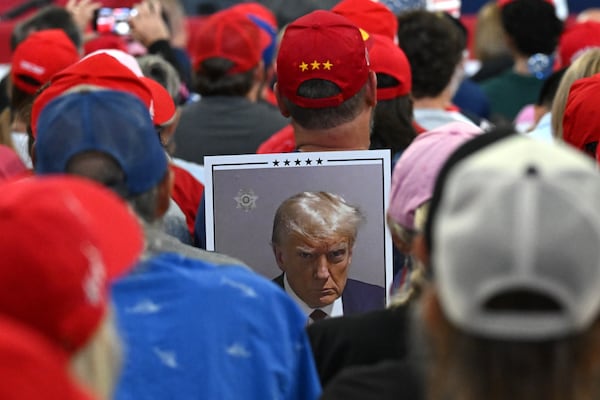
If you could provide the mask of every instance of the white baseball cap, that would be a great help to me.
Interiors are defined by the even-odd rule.
[[[460,329],[479,336],[509,340],[546,340],[580,332],[589,327],[597,317],[600,309],[600,174],[593,162],[574,150],[563,145],[539,142],[518,134],[493,143],[455,163],[443,177],[441,189],[436,191],[437,210],[431,216],[432,266],[442,308],[447,318]]]

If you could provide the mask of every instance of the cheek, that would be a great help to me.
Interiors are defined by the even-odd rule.
[[[287,271],[288,275],[293,275],[300,279],[307,280],[311,279],[313,274],[312,267],[310,262],[306,260],[293,260],[293,262],[289,263]]]
[[[347,275],[349,263],[349,260],[336,264],[330,266],[330,274],[335,283],[342,289],[345,285],[347,279]]]

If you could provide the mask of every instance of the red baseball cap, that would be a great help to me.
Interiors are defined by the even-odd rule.
[[[140,77],[140,79],[148,88],[151,91],[154,103],[154,109],[153,124],[160,126],[166,124],[172,121],[176,114],[176,106],[169,92],[159,82],[147,77]]]
[[[306,108],[315,108],[336,107],[356,94],[368,80],[369,72],[369,58],[365,41],[368,37],[367,33],[360,30],[347,18],[329,11],[317,10],[297,19],[286,28],[281,42],[277,60],[278,88],[281,94],[297,105]],[[340,94],[333,96],[315,99],[299,96],[297,92],[301,84],[311,79],[318,79],[327,80],[337,85],[340,89]]]
[[[560,38],[558,50],[561,67],[566,67],[573,63],[574,60],[587,50],[594,48],[600,48],[600,22],[596,21],[587,21],[580,23],[576,23],[567,28],[563,33]]]
[[[107,311],[108,283],[122,274],[136,262],[143,248],[143,233],[137,218],[126,204],[112,192],[89,180],[67,176],[32,177],[0,185],[0,231],[7,233],[0,242],[0,313],[11,317],[41,333],[70,354],[82,348],[96,331]]]
[[[259,3],[255,2],[245,2],[243,3],[239,3],[229,8],[242,13],[254,15],[270,25],[272,28],[277,29],[278,25],[276,17],[270,9]]]
[[[386,36],[393,40],[397,37],[398,22],[396,17],[392,11],[384,5],[370,0],[343,0],[330,10],[333,12],[346,17],[359,27],[372,34],[378,34]]]
[[[0,386],[0,398],[4,400],[91,400],[92,396],[87,393],[74,382],[69,372],[69,363],[65,353],[59,350],[42,336],[15,321],[2,316],[0,320],[0,374],[3,380]]]
[[[519,0],[498,0],[497,5],[501,8],[505,6],[510,3],[512,3],[517,1]],[[554,6],[555,5],[553,0],[543,0],[546,2]]]
[[[84,54],[88,55],[97,51],[101,50],[110,49],[114,49],[119,50],[125,52],[127,51],[127,43],[124,37],[110,33],[108,34],[102,34],[84,43]]]
[[[195,47],[193,57],[195,69],[199,70],[201,63],[210,58],[222,58],[232,61],[234,65],[227,74],[243,73],[257,66],[262,56],[262,51],[267,44],[260,28],[243,12],[233,9],[225,9],[210,16],[199,28],[196,33]]]
[[[377,100],[387,100],[406,95],[411,92],[412,84],[412,76],[409,62],[404,53],[393,41],[386,36],[378,35],[372,35],[372,44],[370,48],[369,53],[371,64],[371,68],[374,72],[379,73],[386,74],[393,77],[399,82],[396,86],[377,89]]]
[[[570,89],[566,104],[562,123],[563,125],[563,140],[593,157],[597,157],[593,144],[598,142],[600,138],[600,114],[597,109],[597,103],[600,98],[600,75],[593,75],[595,76],[580,79],[574,82]],[[591,144],[592,148],[588,148]]]
[[[150,113],[154,118],[154,109],[152,92],[133,72],[114,57],[108,54],[102,53],[87,57],[57,74],[52,78],[50,86],[43,91],[35,100],[32,107],[31,126],[33,135],[37,136],[37,123],[41,110],[53,99],[76,86],[87,84],[127,92],[137,96],[150,109]]]
[[[135,57],[125,51],[119,49],[113,48],[104,48],[95,51],[85,56],[84,59],[94,57],[100,54],[108,55],[114,58],[126,67],[135,75],[139,77],[143,76],[143,72],[137,61]]]
[[[100,54],[105,54],[115,58],[119,62],[126,67],[146,85],[152,96],[152,102],[151,111],[154,125],[160,126],[172,120],[175,117],[176,107],[172,98],[168,91],[161,85],[157,82],[144,76],[140,66],[134,57],[120,49],[100,49],[90,54],[85,58],[94,57]]]
[[[33,94],[55,74],[78,61],[80,57],[77,49],[73,43],[63,31],[59,29],[50,29],[32,33],[22,42],[16,48],[12,58],[10,74],[11,80],[15,86],[26,93]]]
[[[16,152],[11,148],[4,145],[0,145],[0,182],[11,179],[24,176],[28,173],[28,169]]]

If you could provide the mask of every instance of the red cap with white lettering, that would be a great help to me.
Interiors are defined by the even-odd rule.
[[[80,57],[77,49],[73,43],[63,31],[59,29],[52,29],[36,32],[31,34],[22,42],[16,48],[12,58],[10,76],[12,81],[15,86],[26,93],[33,94],[55,74],[78,61]]]
[[[126,204],[112,192],[91,181],[74,177],[32,177],[0,185],[0,231],[5,232],[0,243],[0,312],[41,333],[70,354],[83,347],[97,330],[107,311],[108,282],[120,275],[137,261],[143,247],[143,234],[137,218]]]

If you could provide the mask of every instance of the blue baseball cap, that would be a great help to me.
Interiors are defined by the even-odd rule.
[[[168,169],[168,160],[146,106],[135,96],[126,92],[109,90],[84,90],[63,95],[53,100],[42,110],[38,122],[38,132],[36,140],[36,172],[40,174],[65,173],[69,162],[74,156],[85,152],[96,151],[109,155],[119,164],[125,175],[124,188],[113,188],[121,195],[126,197],[143,193],[156,186],[164,177]]]

